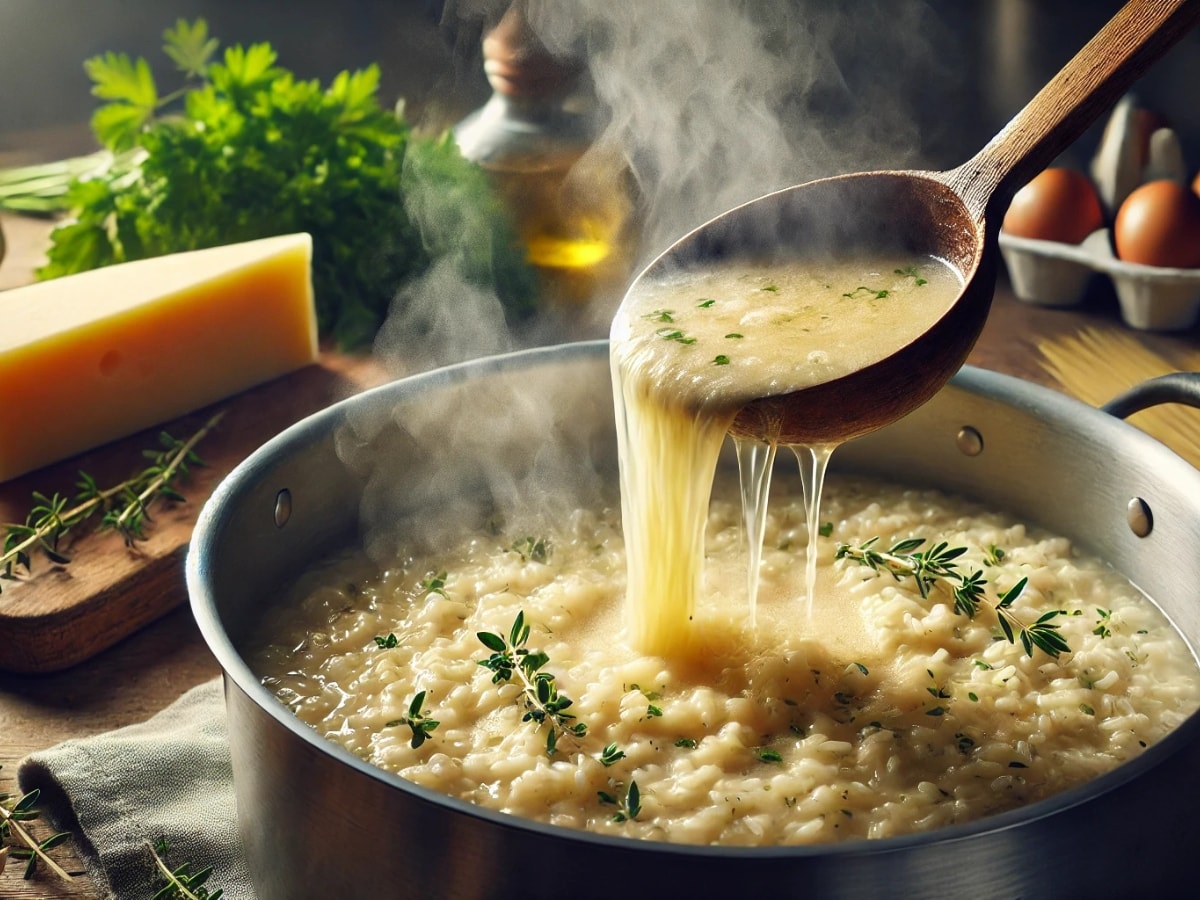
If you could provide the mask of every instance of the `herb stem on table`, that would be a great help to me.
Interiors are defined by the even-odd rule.
[[[219,900],[223,895],[223,888],[211,892],[204,886],[214,871],[210,865],[192,873],[190,863],[186,862],[172,870],[164,859],[170,848],[166,838],[160,838],[154,844],[147,843],[157,871],[164,883],[153,896],[151,900],[169,900],[174,897],[180,900]]]
[[[39,550],[54,563],[65,564],[71,560],[59,550],[59,543],[72,529],[98,514],[102,516],[99,530],[114,530],[120,533],[128,546],[143,538],[151,504],[157,499],[184,501],[177,488],[178,481],[189,473],[190,466],[204,464],[194,449],[217,426],[224,414],[223,410],[212,417],[187,440],[179,440],[164,432],[160,435],[161,449],[143,452],[150,462],[141,472],[126,481],[101,489],[90,474],[81,471],[77,494],[73,500],[58,494],[47,496],[39,492],[32,494],[35,504],[24,523],[7,525],[0,561],[0,580],[15,580],[18,567],[30,572],[34,552]]]
[[[62,880],[71,881],[73,877],[50,857],[47,851],[67,840],[70,834],[64,832],[57,832],[39,842],[20,823],[36,819],[39,814],[36,804],[40,797],[40,791],[36,789],[21,796],[10,810],[5,804],[8,795],[0,795],[0,872],[4,868],[3,864],[10,853],[15,860],[19,858],[27,860],[23,878],[27,880],[32,878],[40,861]],[[12,835],[22,847],[14,850],[3,841]]]

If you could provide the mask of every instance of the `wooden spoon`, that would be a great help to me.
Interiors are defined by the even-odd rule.
[[[946,172],[868,172],[818,180],[767,195],[721,215],[684,237],[655,261],[638,279],[724,257],[746,255],[759,259],[815,252],[894,252],[940,257],[958,269],[965,283],[960,295],[932,328],[878,362],[828,382],[751,401],[738,414],[730,431],[736,435],[786,444],[832,443],[862,435],[900,418],[933,396],[963,364],[985,323],[995,285],[999,225],[1015,191],[1046,166],[1108,108],[1200,18],[1200,0],[1131,0],[981,151],[961,166]]]

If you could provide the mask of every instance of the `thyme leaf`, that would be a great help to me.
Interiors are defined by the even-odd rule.
[[[928,283],[926,279],[919,276],[919,268],[915,264],[900,268],[894,269],[894,274],[904,277],[913,277],[917,286],[922,286]]]
[[[687,336],[684,332],[678,329],[664,328],[655,332],[657,336],[665,340],[676,342],[685,345],[696,344],[696,338]]]
[[[445,570],[435,573],[429,573],[426,578],[422,579],[419,585],[426,595],[431,594],[437,594],[443,597],[447,596],[445,589],[446,582],[448,574]]]
[[[550,541],[545,538],[536,538],[532,536],[527,536],[513,543],[511,549],[521,557],[522,562],[532,561],[544,564],[549,561],[552,547]]]
[[[610,767],[620,760],[626,757],[625,752],[619,748],[615,741],[605,746],[598,758],[602,765],[606,767]]]
[[[640,796],[640,790],[636,781],[631,781],[624,792],[615,794],[604,791],[597,792],[601,804],[616,805],[617,811],[612,817],[613,821],[620,823],[630,820],[636,820],[641,811]]]
[[[852,291],[841,294],[844,298],[853,299],[857,298],[863,294],[876,299],[883,299],[889,296],[889,289],[877,289],[862,285]]]

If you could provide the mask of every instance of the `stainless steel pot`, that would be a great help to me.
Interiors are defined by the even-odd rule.
[[[444,512],[473,502],[584,503],[615,467],[607,343],[594,341],[485,359],[399,381],[346,400],[294,426],[256,452],[222,484],[200,516],[186,566],[194,616],[225,673],[229,731],[241,836],[261,900],[313,897],[555,898],[732,896],[748,889],[778,896],[845,897],[1116,897],[1176,895],[1189,880],[1200,833],[1200,714],[1144,754],[1104,777],[1027,808],[927,834],[814,848],[742,848],[678,846],[590,835],[544,826],[447,798],[379,770],[314,734],[271,696],[248,666],[242,651],[262,611],[296,573],[329,550],[362,539],[383,550],[407,540],[438,540]],[[1113,564],[1159,602],[1194,647],[1200,642],[1200,473],[1152,438],[1112,416],[1025,381],[967,367],[931,402],[897,424],[838,450],[834,469],[857,469],[964,493],[1063,534]],[[1151,388],[1150,402],[1188,397],[1200,406],[1200,386],[1187,382]]]

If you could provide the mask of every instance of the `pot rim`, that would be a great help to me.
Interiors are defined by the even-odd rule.
[[[406,377],[364,391],[305,417],[262,445],[224,478],[200,512],[186,558],[185,575],[191,610],[204,640],[221,666],[227,702],[231,685],[312,750],[331,757],[385,787],[452,811],[484,820],[502,828],[535,833],[544,837],[605,845],[632,852],[735,859],[766,859],[820,857],[852,859],[902,852],[916,846],[951,844],[1024,826],[1100,798],[1157,767],[1190,744],[1200,740],[1200,710],[1192,714],[1159,741],[1112,770],[1045,799],[964,823],[893,837],[811,845],[733,846],[676,843],[600,834],[561,827],[493,810],[417,784],[364,760],[322,736],[294,715],[264,686],[235,647],[218,614],[209,576],[212,547],[217,543],[231,504],[291,447],[334,429],[351,406],[393,405],[396,401],[484,374],[560,363],[576,359],[607,361],[609,342],[602,339],[527,349],[475,359]],[[1194,480],[1200,496],[1200,472],[1157,440],[1119,418],[1052,389],[1013,376],[967,365],[952,377],[950,385],[966,392],[1020,407],[1044,418],[1066,420],[1086,429],[1128,429],[1122,440],[1136,440],[1140,454],[1155,457],[1155,465],[1173,467],[1164,475]]]

